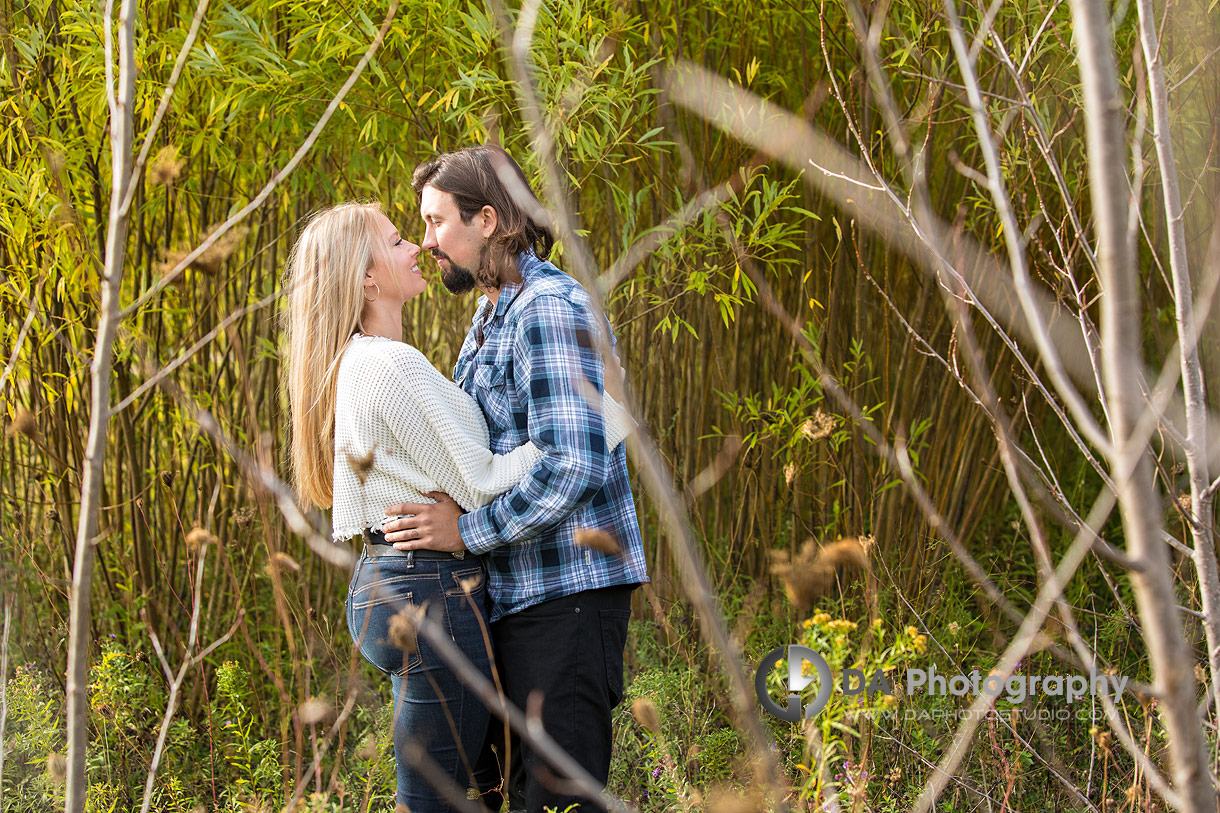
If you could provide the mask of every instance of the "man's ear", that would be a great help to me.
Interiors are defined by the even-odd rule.
[[[498,225],[498,215],[495,209],[491,205],[486,205],[481,209],[482,225],[482,235],[485,239],[491,237],[495,232]]]

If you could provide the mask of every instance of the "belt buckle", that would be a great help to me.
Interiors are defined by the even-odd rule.
[[[452,552],[453,558],[460,560],[464,558],[467,552],[465,550]]]

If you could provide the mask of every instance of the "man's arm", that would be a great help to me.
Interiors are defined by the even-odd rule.
[[[512,383],[526,406],[528,436],[543,455],[520,484],[488,505],[461,517],[459,524],[462,541],[469,550],[481,553],[510,542],[531,538],[559,524],[595,496],[607,477],[609,450],[603,416],[586,397],[586,381],[600,392],[603,386],[603,368],[589,311],[560,297],[547,295],[533,299],[519,318],[513,351],[514,374]]]

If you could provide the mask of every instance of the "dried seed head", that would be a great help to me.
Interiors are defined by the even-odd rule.
[[[215,274],[233,252],[240,241],[250,232],[247,226],[236,226],[221,234],[206,250],[199,254],[192,263],[192,267],[206,274]],[[215,233],[221,224],[215,224],[200,242],[206,241],[211,235]]]
[[[49,150],[47,156],[48,169],[55,175],[60,174],[64,169],[66,165],[66,156],[62,151],[56,150]]]
[[[149,165],[148,176],[153,183],[167,186],[171,186],[179,176],[184,162],[178,156],[178,149],[172,145],[168,145],[160,149]]]
[[[360,484],[363,485],[373,467],[375,459],[376,443],[364,454],[358,456],[349,451],[345,450],[345,454],[348,465],[357,478]]]
[[[604,554],[618,556],[622,555],[622,548],[618,541],[611,535],[603,530],[590,528],[582,528],[575,531],[575,543],[598,551]]]
[[[212,533],[202,527],[196,526],[187,534],[186,543],[188,550],[195,552],[206,545],[216,543],[217,539]]]
[[[833,432],[834,426],[834,422],[833,418],[821,410],[817,410],[812,418],[808,419],[801,425],[800,430],[803,435],[810,440],[815,441],[827,437]]]
[[[301,566],[289,555],[281,551],[277,551],[271,555],[270,562],[273,567],[279,570],[290,570],[294,572],[301,572]]]
[[[479,574],[468,578],[459,580],[459,585],[464,595],[470,596],[482,583],[482,575]]]
[[[32,439],[37,439],[39,432],[34,414],[29,410],[23,407],[19,407],[16,411],[13,419],[12,426],[13,430]]]
[[[424,611],[424,606],[409,604],[391,618],[388,625],[389,638],[391,642],[405,653],[410,654],[418,651],[418,629],[419,621]]]
[[[311,697],[298,707],[298,716],[302,724],[313,725],[324,722],[331,717],[333,710],[330,704],[317,697]]]
[[[661,731],[661,721],[657,707],[652,701],[642,697],[636,699],[631,706],[632,713],[638,723],[648,731],[655,734]]]
[[[187,252],[176,250],[166,253],[163,260],[156,265],[155,272],[159,278],[166,278],[172,273],[187,256]],[[180,272],[170,284],[180,289],[185,288],[186,282],[185,276]]]
[[[1090,734],[1100,749],[1104,751],[1109,751],[1112,734],[1108,729],[1103,730],[1096,726],[1090,728]]]
[[[172,486],[175,476],[173,472],[166,470],[164,470],[159,473],[159,477],[162,483],[167,486]]]
[[[790,601],[799,610],[807,610],[835,584],[839,569],[852,570],[865,570],[869,567],[867,555],[857,538],[844,538],[818,549],[812,538],[805,542],[797,556],[790,556],[786,551],[772,551],[771,572],[783,582]]]
[[[710,813],[759,813],[769,808],[761,799],[742,794],[730,788],[723,787],[714,789],[709,794],[706,810]]]
[[[1206,685],[1208,676],[1207,671],[1201,664],[1196,663],[1194,666],[1194,675],[1197,681],[1198,681],[1202,684]]]
[[[66,760],[64,756],[55,752],[50,752],[47,757],[46,766],[51,779],[56,784],[62,784],[66,781],[67,765]]]
[[[235,511],[232,516],[233,523],[239,527],[242,527],[250,523],[254,517],[254,510],[247,506],[243,506]]]
[[[796,476],[797,468],[795,464],[790,462],[785,466],[783,472],[786,485],[791,485]]]
[[[378,753],[378,748],[376,740],[373,736],[369,735],[364,738],[354,752],[354,756],[358,759],[369,761],[377,757]]]
[[[46,517],[48,521],[54,523],[58,523],[60,519],[60,515],[56,508],[49,508],[46,513]]]

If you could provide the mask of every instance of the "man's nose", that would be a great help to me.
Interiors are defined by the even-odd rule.
[[[438,246],[438,243],[435,237],[435,231],[431,228],[427,228],[421,246],[421,251],[430,251]]]

